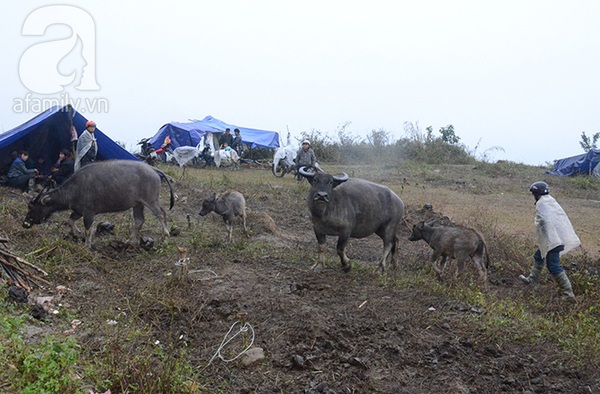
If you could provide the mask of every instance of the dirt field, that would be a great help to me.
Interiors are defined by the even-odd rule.
[[[1,189],[3,234],[12,240],[8,247],[49,271],[53,285],[65,285],[69,290],[54,301],[60,313],[31,332],[32,341],[49,331],[60,333],[70,328],[68,322],[76,318],[83,323],[67,334],[76,338],[88,360],[111,360],[121,376],[110,376],[112,393],[133,392],[145,373],[164,377],[175,362],[191,365],[187,379],[176,392],[271,393],[522,393],[600,393],[596,364],[579,365],[553,341],[543,338],[509,341],[488,330],[480,319],[487,311],[479,304],[452,299],[430,289],[443,285],[458,293],[462,287],[479,288],[473,266],[457,279],[438,284],[428,262],[430,250],[424,242],[408,242],[409,229],[404,225],[399,232],[400,246],[399,267],[382,276],[374,272],[383,245],[377,236],[351,241],[347,252],[353,263],[352,272],[343,274],[335,249],[335,239],[328,239],[326,270],[318,275],[309,269],[315,261],[316,244],[306,205],[307,184],[298,186],[292,178],[275,179],[268,170],[246,169],[239,170],[191,170],[175,185],[177,206],[167,215],[180,234],[148,250],[123,244],[131,226],[130,212],[98,217],[117,225],[114,234],[99,235],[93,251],[65,236],[69,230],[61,224],[68,213],[55,214],[48,223],[26,231],[20,227],[27,205],[21,196],[8,189]],[[554,283],[547,281],[530,290],[516,279],[528,260],[493,267],[486,296],[503,299],[538,298],[543,305],[541,313],[558,314],[572,308],[559,303]],[[233,244],[224,244],[227,234],[222,220],[214,213],[203,219],[197,215],[203,198],[213,191],[219,192],[232,188],[243,192],[248,202],[250,235],[245,238],[239,221],[235,222]],[[393,187],[407,202],[407,220],[411,223],[426,214],[419,210],[434,187],[419,179],[404,180],[398,175]],[[233,339],[221,352],[223,359],[235,358],[248,344],[263,349],[265,358],[244,367],[243,356],[229,363],[214,355],[229,329],[235,334],[246,322],[252,328]],[[159,239],[157,222],[149,212],[141,234]],[[433,205],[438,215],[459,216],[460,204]],[[145,365],[135,356],[136,349],[156,349]],[[144,335],[129,337],[136,326]],[[52,289],[43,289],[41,295],[56,294]],[[522,207],[531,215],[530,204]],[[177,179],[181,172],[171,171]]]

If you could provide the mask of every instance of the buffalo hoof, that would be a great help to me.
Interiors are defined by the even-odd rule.
[[[139,241],[139,246],[146,250],[151,250],[153,247],[155,243],[154,239],[150,238],[152,237],[142,236]]]
[[[343,265],[342,270],[344,273],[349,273],[351,270],[351,265],[346,265],[348,266],[344,266]]]

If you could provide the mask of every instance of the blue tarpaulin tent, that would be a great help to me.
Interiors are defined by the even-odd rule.
[[[171,144],[172,150],[182,146],[191,146],[196,147],[200,142],[203,136],[209,133],[218,133],[220,131],[204,124],[200,122],[190,122],[186,123],[174,122],[170,122],[161,127],[157,133],[151,138],[149,142],[155,149],[159,149],[168,135],[171,140]]]
[[[171,139],[173,149],[183,146],[197,146],[203,136],[209,133],[215,134],[224,132],[226,128],[229,128],[233,134],[234,129],[238,128],[242,136],[243,143],[247,145],[251,148],[277,148],[280,146],[279,141],[279,136],[278,132],[257,129],[247,128],[226,123],[211,116],[208,116],[201,120],[194,120],[188,123],[171,122],[161,127],[157,133],[151,138],[150,142],[155,149],[159,149],[168,135]]]
[[[78,135],[82,133],[88,120],[71,106],[67,105],[63,107],[55,106],[41,113],[23,124],[4,133],[0,134],[0,170],[3,174],[7,172],[12,162],[12,151],[28,150],[31,158],[36,161],[43,160],[39,168],[43,173],[48,171],[56,161],[60,150],[71,148],[71,125],[75,127]],[[135,156],[123,148],[97,128],[95,134],[98,145],[97,160],[119,159],[138,160]]]
[[[600,176],[600,166],[597,165],[600,161],[600,149],[592,149],[584,154],[574,156],[561,159],[555,161],[554,169],[551,171],[547,171],[548,174],[563,176],[588,175]]]
[[[280,146],[279,141],[279,136],[278,132],[257,129],[247,128],[226,123],[211,116],[207,116],[199,122],[224,132],[226,128],[230,128],[232,135],[235,128],[239,129],[242,137],[243,143],[247,145],[251,148],[277,148]]]

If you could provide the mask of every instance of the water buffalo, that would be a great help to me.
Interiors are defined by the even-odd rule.
[[[233,222],[235,216],[242,216],[244,230],[247,235],[246,219],[245,198],[241,193],[236,191],[228,191],[220,195],[214,193],[203,201],[201,211],[199,212],[200,216],[204,216],[213,211],[218,214],[221,215],[228,229],[228,242],[232,242]]]
[[[489,267],[489,257],[486,244],[482,234],[473,229],[460,226],[435,226],[433,222],[426,223],[422,221],[413,226],[412,233],[408,239],[412,241],[424,240],[433,250],[431,258],[432,266],[439,279],[441,279],[441,274],[447,258],[453,258],[457,260],[457,266],[456,275],[463,268],[464,262],[470,259],[475,263],[484,286],[487,285],[487,270]],[[437,260],[441,257],[441,267],[437,264]]]
[[[308,206],[318,244],[318,262],[311,268],[318,272],[324,267],[324,249],[327,235],[338,236],[337,247],[337,252],[340,258],[343,271],[348,273],[351,268],[350,261],[344,251],[350,238],[363,238],[376,233],[383,241],[383,254],[378,267],[383,273],[386,262],[391,256],[392,264],[396,264],[397,241],[396,230],[404,214],[404,202],[386,186],[355,178],[350,179],[345,173],[340,176],[333,176],[329,174],[308,172],[305,166],[298,170],[302,176],[306,177],[312,186],[307,199]]]
[[[139,231],[144,221],[144,206],[148,207],[161,223],[165,238],[170,234],[166,222],[166,211],[161,207],[159,199],[161,183],[160,172],[152,167],[142,162],[127,160],[111,160],[90,164],[83,167],[73,175],[59,187],[48,191],[43,191],[33,200],[29,204],[29,209],[23,224],[24,228],[29,228],[34,224],[39,224],[48,219],[51,214],[58,211],[73,210],[68,220],[73,234],[78,232],[75,222],[82,217],[84,221],[86,246],[91,247],[95,230],[93,223],[96,214],[123,211],[133,208],[134,222],[130,242],[137,241]],[[173,190],[167,178],[171,195],[170,200],[170,210],[174,204]]]

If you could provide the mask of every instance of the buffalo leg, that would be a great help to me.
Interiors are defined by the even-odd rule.
[[[321,271],[324,267],[324,252],[326,240],[326,235],[318,233],[315,230],[315,234],[317,239],[318,244],[317,249],[317,262],[310,268],[316,272],[321,272]]]
[[[246,222],[247,216],[245,210],[242,213],[243,226],[246,236],[248,236],[248,232]]]
[[[84,224],[85,230],[85,241],[86,247],[91,248],[95,232],[95,228],[93,225],[94,219],[94,215],[85,214],[83,217]]]
[[[351,270],[350,260],[345,253],[345,249],[350,238],[345,236],[341,235],[340,235],[338,239],[337,246],[337,253],[340,258],[342,267],[342,270],[347,273]]]
[[[222,216],[227,228],[228,232],[228,243],[231,243],[232,241],[233,224],[234,216],[231,212]]]
[[[439,260],[440,254],[434,251],[431,257],[431,259],[432,267],[440,281],[442,280],[442,270],[437,263],[438,258]],[[441,256],[442,258],[442,264],[445,264],[446,258],[446,256]]]
[[[383,232],[377,232],[377,233],[383,241],[383,253],[377,269],[384,273],[386,263],[390,257],[393,262],[394,267],[396,267],[396,263],[395,259],[396,255],[396,242],[395,229],[386,228]]]
[[[82,234],[81,233],[79,229],[78,229],[76,225],[76,221],[80,219],[83,215],[80,214],[74,211],[73,211],[70,216],[67,222],[68,224],[71,228],[71,234],[75,237]]]
[[[129,242],[134,245],[138,240],[140,230],[144,222],[144,205],[141,203],[137,203],[133,208],[134,225],[133,226],[131,236]]]
[[[170,235],[169,230],[167,226],[167,222],[166,211],[162,208],[158,202],[155,202],[157,203],[146,205],[157,218],[159,221],[162,227],[163,231],[163,240],[165,240]],[[142,223],[144,221],[142,216]],[[141,229],[141,224],[140,227]]]
[[[472,257],[475,264],[478,270],[480,279],[482,282],[484,287],[487,288],[487,270],[486,270],[484,265],[483,256],[480,256],[476,255]]]

